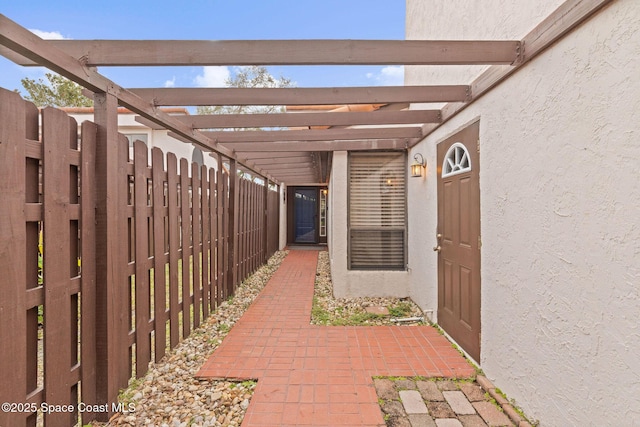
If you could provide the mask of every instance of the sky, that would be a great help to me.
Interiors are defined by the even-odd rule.
[[[7,1],[0,8],[0,13],[43,38],[90,39],[169,39],[202,40],[339,39],[372,39],[404,40],[405,12],[405,0],[170,0],[145,1],[135,0],[45,0]],[[370,86],[403,85],[403,68],[397,66],[271,66],[267,69],[273,76],[290,78],[296,87]],[[225,78],[235,75],[236,67],[100,67],[98,71],[124,88],[156,87],[223,87]],[[24,94],[20,80],[25,77],[36,79],[42,78],[47,70],[43,68],[20,67],[0,55],[0,86],[10,90],[19,89]]]

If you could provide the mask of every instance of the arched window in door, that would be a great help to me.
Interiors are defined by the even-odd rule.
[[[456,141],[449,149],[444,157],[442,169],[442,178],[463,173],[471,170],[471,159],[466,147],[462,144]]]

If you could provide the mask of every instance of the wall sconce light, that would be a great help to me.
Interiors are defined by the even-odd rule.
[[[423,169],[426,169],[427,164],[423,157],[420,153],[416,153],[414,156],[414,162],[410,165],[411,171],[411,176],[414,177],[421,177]]]

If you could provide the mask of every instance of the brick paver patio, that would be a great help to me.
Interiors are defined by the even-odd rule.
[[[414,326],[334,327],[309,325],[318,251],[292,250],[288,255],[259,296],[232,329],[218,348],[198,373],[198,377],[245,379],[258,379],[257,385],[242,426],[301,426],[305,425],[328,426],[385,426],[371,377],[382,376],[467,377],[474,374],[474,369],[434,328],[427,326]]]

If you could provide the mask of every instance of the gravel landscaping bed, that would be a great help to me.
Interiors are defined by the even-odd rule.
[[[393,325],[392,319],[400,319],[423,317],[421,309],[409,298],[377,298],[365,297],[337,299],[333,297],[333,287],[331,278],[328,251],[320,251],[319,255],[314,292],[314,303],[312,313],[311,323],[319,325]],[[404,324],[422,324],[425,322],[414,321],[412,322],[400,322]]]

